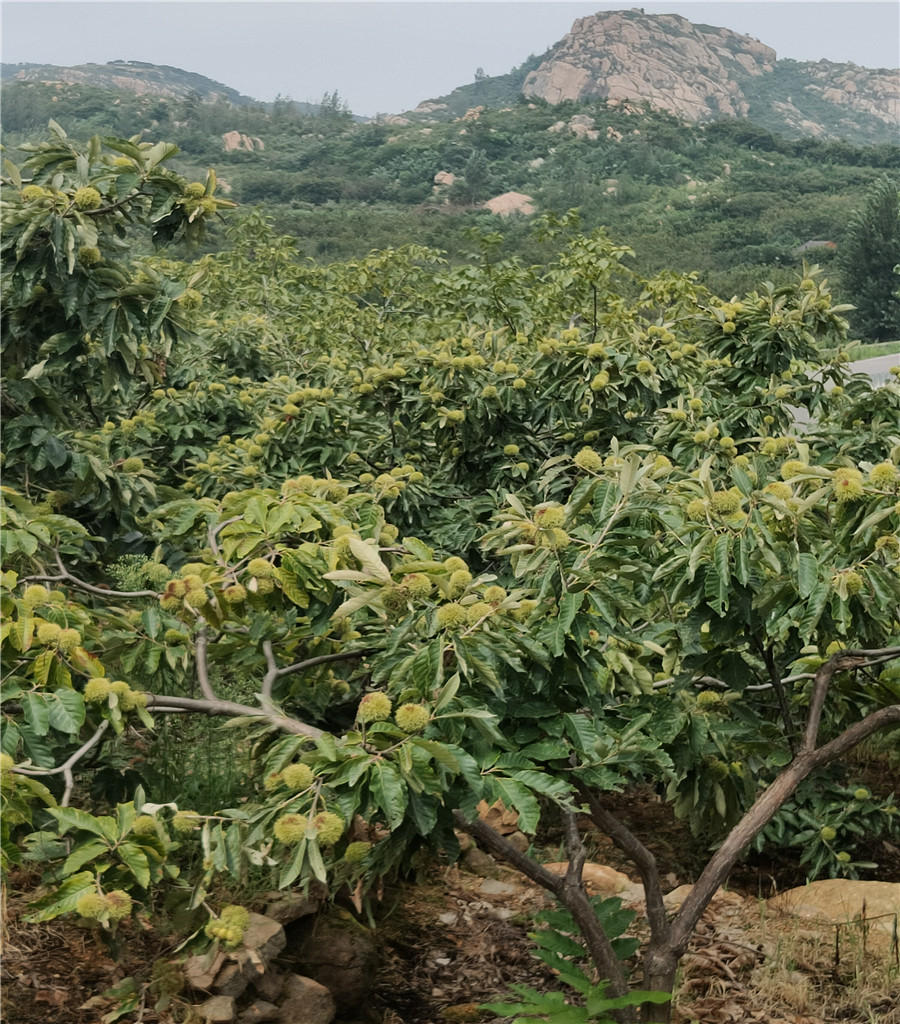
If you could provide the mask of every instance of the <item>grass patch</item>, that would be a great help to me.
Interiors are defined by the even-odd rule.
[[[836,927],[795,920],[792,927],[784,921],[772,928],[773,922],[762,920],[761,948],[765,951],[766,960],[754,973],[753,984],[760,1006],[800,1015],[825,1012],[834,1017],[869,1023],[896,1024],[900,1019],[900,1009],[895,1000],[899,972],[895,961],[896,951],[888,932],[870,933],[865,921],[839,928],[839,941],[835,940]]]
[[[842,347],[841,351],[845,351],[849,353],[851,361],[859,361],[893,354],[897,354],[900,361],[900,341],[867,344],[861,343],[851,343]],[[826,359],[833,359],[839,350],[835,348],[822,350],[822,356]]]

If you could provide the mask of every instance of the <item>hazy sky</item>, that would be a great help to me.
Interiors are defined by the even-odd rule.
[[[201,73],[258,100],[272,100],[278,95],[317,102],[325,91],[337,91],[359,115],[399,112],[473,80],[476,67],[491,75],[504,74],[532,54],[540,54],[569,31],[574,20],[603,10],[627,9],[630,3],[460,0],[456,2],[244,2],[168,2],[4,0],[2,4],[2,61],[70,65],[117,60],[139,60]],[[900,67],[900,5],[894,0],[870,2],[757,2],[750,0],[676,3],[642,3],[645,13],[677,13],[691,20],[749,34],[775,49],[780,59],[848,61],[870,67]]]

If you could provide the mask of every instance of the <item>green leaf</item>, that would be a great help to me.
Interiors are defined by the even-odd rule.
[[[801,618],[798,629],[801,640],[808,642],[816,628],[827,604],[831,591],[830,584],[826,582],[819,582],[813,589],[807,602],[806,609]]]
[[[16,760],[16,754],[21,738],[21,734],[18,728],[14,722],[5,723],[3,728],[0,732],[0,749],[4,753]]]
[[[730,565],[731,537],[727,533],[717,538],[714,550],[714,561],[720,581],[730,581]]]
[[[309,841],[307,847],[308,859],[310,868],[315,878],[324,885],[327,881],[327,873],[317,841]]]
[[[522,832],[528,834],[534,834],[537,829],[540,818],[540,807],[537,800],[528,788],[515,780],[501,777],[492,777],[490,781],[494,794],[494,799],[501,798],[508,808],[516,809],[519,814],[519,827]]]
[[[734,572],[736,577],[741,584],[746,586],[750,582],[751,571],[749,553],[749,546],[751,542],[744,531],[739,536],[735,551],[735,561]]]
[[[700,562],[704,555],[706,548],[714,541],[715,535],[710,532],[705,532],[695,544],[691,552],[688,564],[689,574],[689,579],[693,580]]]
[[[798,557],[798,594],[804,600],[810,597],[818,581],[818,559],[812,553],[800,553]]]
[[[37,693],[27,693],[22,696],[21,701],[24,717],[35,736],[42,737],[48,734],[50,726],[49,714],[46,697]]]
[[[622,996],[608,999],[602,1009],[619,1009],[634,1006],[638,1006],[642,1003],[662,1004],[670,1001],[671,997],[670,993],[658,991],[635,991]]]
[[[136,819],[137,815],[134,802],[130,801],[116,806],[116,821],[119,836],[124,836],[129,833]]]
[[[733,690],[740,692],[750,683],[750,669],[739,652],[728,651],[720,658],[718,673],[722,680]]]
[[[753,492],[754,488],[753,482],[748,474],[741,466],[733,464],[731,470],[731,477],[735,484],[744,496],[750,497]]]
[[[68,831],[73,828],[81,829],[110,842],[116,842],[119,836],[113,819],[105,816],[97,817],[77,808],[65,807],[51,808],[49,813],[56,818],[60,835],[64,835]]]
[[[23,186],[22,181],[21,174],[17,165],[7,158],[4,157],[2,163],[4,173],[9,177],[12,184],[15,188],[21,190]]]
[[[889,615],[889,609],[900,606],[900,582],[895,574],[888,573],[881,567],[870,563],[863,568],[864,575],[878,603],[878,608]]]
[[[279,877],[279,883],[278,888],[282,890],[289,888],[292,884],[300,875],[303,869],[306,858],[307,848],[308,844],[305,838],[298,843],[290,860],[284,867]]]
[[[428,642],[415,656],[410,667],[410,678],[418,693],[424,697],[431,697],[443,681],[443,658],[444,644],[442,638],[436,638]]]
[[[527,786],[533,791],[549,797],[558,803],[567,804],[571,801],[571,791],[569,786],[566,782],[551,775],[537,770],[511,771],[511,777]]]
[[[866,517],[859,526],[854,533],[854,538],[863,534],[868,530],[893,514],[894,510],[892,506],[877,510]]]
[[[104,841],[97,839],[90,839],[76,846],[63,865],[62,871],[64,875],[70,875],[98,856],[109,855],[109,845]]]
[[[552,639],[549,645],[552,653],[557,656],[561,655],[565,647],[566,638],[576,614],[580,609],[584,600],[584,593],[570,593],[565,594],[560,601],[556,620],[553,628]]]
[[[130,842],[120,843],[117,849],[117,853],[123,862],[128,868],[140,886],[144,888],[148,887],[150,883],[150,871],[147,856],[139,846]]]
[[[378,555],[377,549],[354,535],[349,535],[347,541],[353,556],[362,564],[364,569],[373,577],[384,583],[391,583],[391,574]]]
[[[412,737],[410,742],[426,751],[437,761],[449,770],[454,775],[459,773],[460,769],[460,763],[453,753],[446,748],[443,744],[418,737]]]
[[[450,677],[439,692],[435,700],[434,713],[436,715],[454,699],[461,683],[461,678],[458,672]]]
[[[83,725],[85,718],[85,711],[84,702],[81,694],[73,690],[67,689],[60,689],[51,694],[47,695],[48,720],[51,727],[61,732],[71,735],[76,735]]]
[[[84,871],[70,877],[56,890],[31,904],[32,910],[23,919],[30,923],[39,923],[52,920],[60,915],[74,911],[80,898],[90,892],[96,892],[96,885],[94,873],[90,871]]]
[[[31,666],[31,676],[36,684],[43,687],[47,685],[50,673],[56,660],[55,652],[46,649],[36,656]]]
[[[397,769],[391,762],[377,761],[371,765],[367,778],[373,799],[384,815],[389,828],[396,829],[402,823],[405,813],[408,799],[407,788]]]
[[[360,594],[348,599],[339,606],[332,615],[332,619],[338,619],[350,616],[363,608],[375,605],[377,601],[378,597],[376,590],[368,593]]]

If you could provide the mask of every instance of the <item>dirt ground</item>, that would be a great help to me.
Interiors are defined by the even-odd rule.
[[[760,898],[801,883],[804,877],[790,865],[748,860],[710,906],[683,961],[673,1017],[676,1024],[900,1024],[900,965],[890,941],[874,942],[872,937],[767,915]],[[498,1019],[477,1009],[479,1003],[509,999],[511,982],[549,991],[558,987],[551,970],[532,956],[533,913],[549,904],[545,893],[500,864],[487,877],[455,867],[433,868],[421,879],[388,885],[376,910],[382,966],[371,1004],[355,1024],[485,1024]],[[2,1018],[6,1024],[98,1024],[116,1003],[100,996],[129,975],[146,980],[153,962],[174,958],[178,939],[163,939],[138,917],[125,923],[117,960],[92,930],[64,919],[37,926],[20,923],[31,880],[13,873],[3,909]],[[632,797],[617,812],[649,840],[669,888],[694,880],[703,856],[685,828],[652,796]],[[187,1018],[177,1007],[157,1013],[150,1001],[120,1019],[143,1024],[184,1024]],[[636,878],[634,870],[602,836],[585,835],[593,861],[610,864]],[[880,874],[900,882],[900,851],[894,863],[884,865]],[[552,832],[544,837],[547,860],[561,859]],[[639,918],[633,934],[644,938]]]

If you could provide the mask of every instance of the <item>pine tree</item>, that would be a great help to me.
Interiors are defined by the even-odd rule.
[[[867,191],[865,206],[851,217],[840,253],[839,261],[845,293],[856,309],[851,318],[852,325],[861,336],[874,341],[886,341],[900,338],[900,277],[897,269],[900,264],[900,181],[887,174],[873,183]]]
[[[485,152],[479,149],[474,149],[467,161],[464,170],[465,183],[470,203],[474,204],[484,195],[490,178],[489,164]]]

